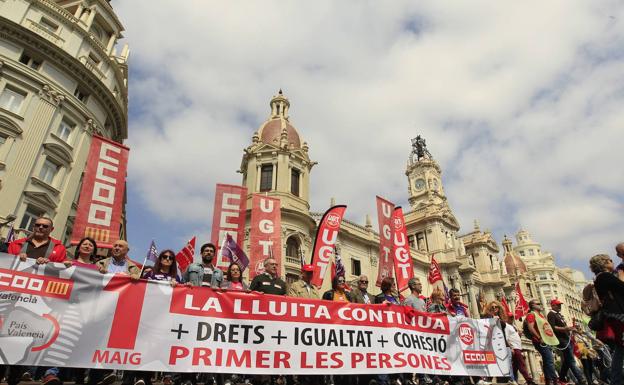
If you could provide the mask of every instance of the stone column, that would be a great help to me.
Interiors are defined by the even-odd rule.
[[[64,97],[53,90],[46,84],[39,92],[38,99],[35,95],[30,99],[32,103],[36,103],[36,105],[29,109],[25,118],[25,125],[29,128],[22,133],[22,138],[15,140],[15,150],[14,163],[7,164],[6,171],[3,179],[12,181],[3,187],[3,192],[6,191],[6,196],[0,196],[0,202],[4,212],[18,212],[17,206],[22,194],[15,193],[17,189],[20,192],[27,189],[28,183],[33,172],[38,172],[34,168],[37,163],[41,148],[47,136],[49,127],[56,110],[64,99]],[[15,199],[9,202],[7,197],[12,197]]]

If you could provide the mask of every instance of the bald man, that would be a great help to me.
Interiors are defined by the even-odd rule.
[[[133,279],[140,279],[140,270],[133,261],[132,262],[128,256],[129,246],[125,240],[117,240],[113,245],[111,251],[111,257],[106,258],[97,262],[96,264],[100,273],[121,273],[129,275]]]
[[[620,280],[624,281],[624,242],[620,242],[622,243],[618,243],[615,247],[615,250],[617,255],[621,260],[621,261],[616,267],[616,271],[617,275]]]

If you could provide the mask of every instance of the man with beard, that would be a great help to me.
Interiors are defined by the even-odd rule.
[[[220,288],[223,280],[223,272],[218,268],[213,265],[213,261],[216,254],[216,247],[211,243],[207,243],[201,246],[200,251],[202,260],[203,261],[191,264],[183,275],[183,281],[192,286],[206,286],[214,288]]]

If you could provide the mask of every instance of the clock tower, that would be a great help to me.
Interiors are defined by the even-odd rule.
[[[412,152],[408,161],[406,172],[408,179],[408,183],[409,203],[414,210],[432,204],[440,204],[446,201],[446,197],[443,188],[441,176],[441,168],[431,155],[431,153],[427,150],[425,141],[420,135],[412,140]]]

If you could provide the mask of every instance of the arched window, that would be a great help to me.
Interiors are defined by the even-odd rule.
[[[286,246],[286,256],[295,258],[299,258],[299,243],[297,239],[293,236],[292,236],[287,239]]]

